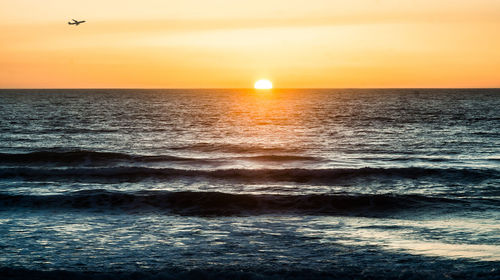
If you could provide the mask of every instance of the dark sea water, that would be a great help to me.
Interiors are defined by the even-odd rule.
[[[253,90],[0,90],[0,279],[13,279],[363,279],[500,279],[500,90],[422,90],[314,90],[302,89],[257,92]]]

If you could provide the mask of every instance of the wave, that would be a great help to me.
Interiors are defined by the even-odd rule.
[[[8,153],[0,153],[0,164],[4,164],[11,165],[15,164],[30,165],[36,164],[73,165],[83,164],[90,165],[107,164],[115,162],[143,163],[166,162],[187,162],[199,164],[212,163],[216,161],[235,160],[244,160],[266,162],[312,161],[321,161],[321,158],[308,156],[288,155],[272,154],[249,156],[213,158],[195,158],[181,157],[169,155],[133,155],[122,153],[89,151],[83,150],[75,150],[73,151],[40,151],[22,154]]]
[[[182,150],[202,152],[216,152],[227,153],[248,154],[271,153],[299,153],[304,151],[298,147],[286,146],[266,146],[260,145],[238,144],[216,143],[197,143],[195,144],[187,145],[170,147],[171,150]]]
[[[84,150],[76,150],[74,151],[61,151],[57,152],[51,151],[40,151],[22,154],[0,153],[0,163],[7,164],[19,164],[40,163],[71,164],[96,162],[105,163],[116,161],[136,161],[140,162],[145,161],[180,161],[191,160],[186,158],[171,156],[144,156],[132,155],[121,153],[88,151]]]
[[[325,159],[318,157],[308,156],[286,155],[277,155],[271,154],[269,155],[250,156],[242,157],[236,157],[233,159],[247,160],[265,162],[278,162],[299,161],[308,161],[317,162],[322,161]]]
[[[238,181],[239,182],[285,182],[308,183],[320,183],[325,184],[341,182],[359,179],[385,179],[389,178],[400,179],[421,179],[425,178],[440,179],[450,182],[464,181],[469,182],[478,182],[489,179],[500,179],[500,172],[496,169],[476,169],[434,168],[411,167],[405,168],[374,168],[370,167],[358,168],[312,169],[293,168],[289,169],[223,169],[209,170],[141,167],[105,167],[53,168],[13,167],[0,169],[0,179],[22,178],[29,180],[75,180],[79,181],[94,180],[137,181],[151,179],[194,178]]]
[[[400,211],[407,211],[421,209],[463,209],[472,203],[461,199],[454,199],[413,195],[349,195],[311,194],[307,195],[233,194],[217,192],[180,192],[146,191],[133,193],[115,192],[103,190],[86,190],[58,195],[24,195],[0,194],[0,207],[5,209],[18,208],[47,209],[77,209],[102,211],[107,210],[120,210],[138,212],[162,211],[182,215],[217,216],[279,214],[336,215],[348,215],[371,216],[385,215]],[[483,203],[494,203],[488,199]]]

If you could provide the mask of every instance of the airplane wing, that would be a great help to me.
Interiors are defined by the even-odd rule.
[[[73,19],[71,19],[75,22],[79,22],[77,20]]]

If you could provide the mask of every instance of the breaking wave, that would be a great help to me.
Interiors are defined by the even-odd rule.
[[[178,161],[197,160],[193,159],[173,156],[146,156],[132,155],[121,153],[88,151],[84,150],[77,150],[73,151],[62,151],[58,152],[50,151],[40,151],[22,154],[18,154],[0,153],[0,163],[5,164],[34,164],[32,163],[41,164],[46,163],[57,164],[71,164],[94,163],[102,163],[104,164],[112,162],[121,161],[149,162],[166,161]]]
[[[138,167],[119,167],[112,167],[42,168],[22,167],[0,168],[0,179],[20,178],[30,180],[55,180],[59,179],[80,181],[91,180],[137,181],[151,179],[158,179],[165,180],[179,178],[195,178],[225,180],[230,180],[240,182],[285,182],[308,183],[320,183],[325,184],[348,180],[361,179],[393,178],[414,179],[425,178],[444,179],[450,181],[460,181],[475,182],[488,179],[500,179],[500,172],[495,169],[472,169],[411,167],[405,168],[374,168],[370,167],[360,168],[307,169],[298,168],[282,169],[220,169],[210,170]]]
[[[20,153],[16,154],[6,153],[0,153],[0,164],[9,165],[21,164],[24,165],[45,164],[54,165],[100,165],[112,163],[145,163],[168,162],[186,162],[196,164],[201,164],[227,160],[245,160],[265,162],[311,161],[320,161],[324,159],[310,156],[274,154],[254,155],[231,157],[193,158],[168,155],[132,155],[124,153],[88,151],[84,150],[75,150],[73,151],[39,151],[28,153]]]
[[[203,152],[217,152],[228,153],[247,154],[270,153],[298,153],[304,151],[298,147],[274,146],[255,145],[241,144],[215,143],[198,143],[194,144],[170,147],[171,150],[181,150]]]
[[[415,195],[349,195],[315,194],[303,195],[233,194],[217,192],[180,192],[146,191],[133,193],[117,192],[102,190],[87,190],[58,195],[24,195],[0,194],[0,208],[70,209],[77,209],[102,211],[111,210],[119,210],[139,212],[163,211],[183,215],[218,216],[275,214],[341,215],[373,216],[389,214],[400,211],[439,209],[452,209],[458,206],[462,208],[472,206],[473,202],[460,199],[453,199]],[[487,200],[486,203],[495,203]]]

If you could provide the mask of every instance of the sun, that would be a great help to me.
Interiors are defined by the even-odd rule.
[[[271,81],[264,79],[263,79],[255,82],[254,87],[256,89],[272,89],[273,87]]]

